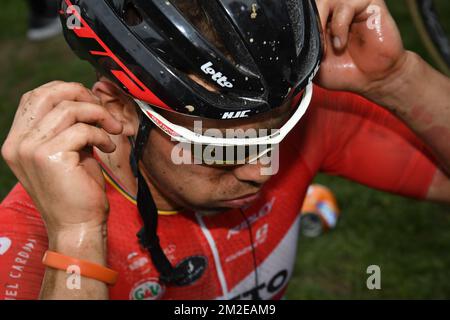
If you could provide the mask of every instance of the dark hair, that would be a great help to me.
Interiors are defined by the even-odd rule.
[[[228,58],[232,58],[228,52],[221,37],[210,20],[210,18],[206,13],[201,4],[201,1],[195,0],[169,0],[183,15],[209,42],[213,44]],[[135,25],[140,23],[142,19],[139,13],[131,2],[128,2],[124,10],[124,17],[128,25]]]
[[[206,39],[215,45],[223,52],[225,49],[223,42],[220,35],[219,35],[214,26],[210,21],[210,18],[203,9],[201,5],[201,1],[195,0],[170,0],[197,29]]]

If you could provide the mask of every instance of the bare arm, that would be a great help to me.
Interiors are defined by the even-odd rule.
[[[404,49],[399,31],[383,0],[316,0],[324,27],[326,43],[326,52],[317,81],[322,86],[328,89],[350,91],[360,94],[392,111],[416,133],[427,145],[438,161],[442,170],[437,172],[429,192],[429,200],[450,202],[450,79],[435,70],[417,55]]]
[[[367,96],[370,99],[388,108],[406,123],[427,145],[439,161],[444,171],[450,175],[450,79],[435,70],[421,58],[412,52],[408,52],[400,68],[381,83],[376,84]]]
[[[115,145],[108,134],[121,134],[123,127],[101,104],[91,91],[78,84],[59,82],[52,82],[25,94],[21,101],[11,130],[2,148],[2,154],[8,164],[32,199],[44,221],[49,241],[49,249],[63,255],[101,265],[106,265],[105,229],[109,205],[105,190],[105,184],[101,169],[90,151],[94,146],[107,153],[115,151]],[[47,268],[41,291],[41,299],[105,299],[109,297],[106,285],[96,280],[81,278],[79,289],[69,289],[70,273]]]
[[[408,52],[400,68],[384,81],[371,91],[367,98],[385,106],[393,112],[409,126],[427,145],[435,156],[441,166],[441,170],[436,173],[428,193],[428,200],[450,203],[450,84],[450,79],[435,70],[421,58],[412,52]]]
[[[427,200],[441,202],[450,204],[450,180],[447,175],[445,175],[442,171],[438,170],[428,191]]]
[[[99,228],[90,229],[78,228],[73,230],[58,233],[49,237],[49,250],[53,251],[75,258],[106,266],[106,235],[104,231]],[[45,274],[40,295],[40,299],[47,300],[51,299],[66,300],[79,300],[83,299],[94,300],[104,300],[108,299],[108,289],[106,284],[96,280],[80,277],[76,280],[69,274],[65,271],[47,268]]]

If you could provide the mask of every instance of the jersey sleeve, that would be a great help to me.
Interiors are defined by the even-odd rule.
[[[22,187],[18,184],[0,206],[0,300],[29,300],[38,299],[45,270],[41,261],[44,254],[48,247],[47,233],[43,222],[39,214],[32,204]]]
[[[418,138],[407,126],[387,110],[361,97],[351,93],[340,93],[327,91],[319,88],[317,92],[320,98],[316,103],[320,109],[317,113],[318,120],[323,126],[323,143],[325,152],[321,166],[321,171],[331,174],[345,177],[373,188],[410,197],[421,199],[425,198],[437,169],[436,163],[424,144]]]

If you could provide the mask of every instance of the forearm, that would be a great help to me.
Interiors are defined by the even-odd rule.
[[[416,54],[408,52],[401,66],[388,79],[374,85],[365,95],[369,99],[388,108],[406,123],[427,145],[439,161],[444,171],[450,174],[450,79],[436,71]]]
[[[49,250],[68,256],[106,266],[106,241],[105,230],[100,229],[88,230],[81,229],[49,234]],[[69,274],[65,271],[47,268],[43,282],[40,297],[41,299],[74,300],[99,300],[108,299],[108,290],[107,285],[99,281],[80,276],[79,282],[73,281],[73,275]]]

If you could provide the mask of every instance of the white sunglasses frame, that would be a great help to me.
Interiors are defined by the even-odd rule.
[[[313,88],[312,81],[306,86],[303,98],[292,117],[284,124],[282,128],[276,130],[276,132],[268,136],[253,138],[220,138],[209,136],[205,136],[197,133],[186,128],[172,123],[157,112],[147,103],[137,99],[134,100],[147,117],[159,128],[167,134],[174,140],[178,142],[218,146],[241,146],[264,145],[279,145],[297,124],[305,114],[312,100]]]

